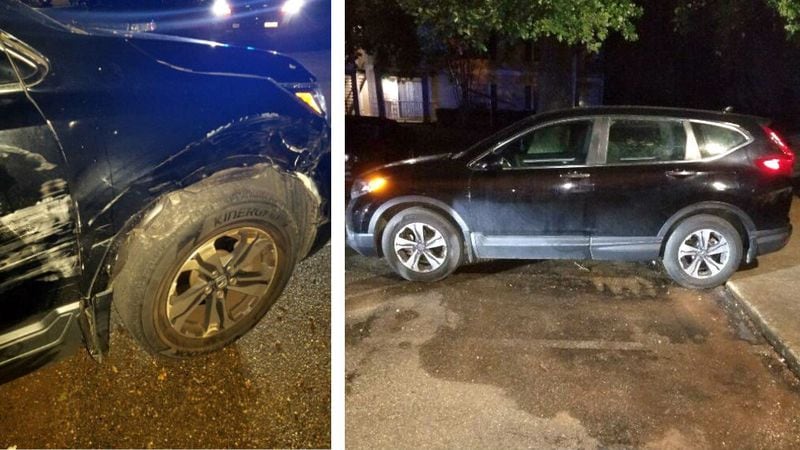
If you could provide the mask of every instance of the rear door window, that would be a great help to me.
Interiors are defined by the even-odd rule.
[[[709,124],[705,123],[693,122],[692,125],[697,142],[701,158],[707,158],[717,156],[725,153],[747,142],[747,137],[741,133],[733,129],[717,125]]]
[[[613,119],[610,122],[606,163],[611,164],[618,164],[684,160],[686,155],[687,136],[683,121],[676,120]]]

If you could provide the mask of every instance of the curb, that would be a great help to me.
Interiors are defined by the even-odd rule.
[[[783,342],[780,335],[771,327],[768,321],[739,291],[736,286],[730,283],[726,283],[725,288],[726,292],[730,294],[729,297],[744,310],[759,330],[770,344],[784,360],[786,364],[789,368],[796,376],[800,377],[800,356],[792,349]]]

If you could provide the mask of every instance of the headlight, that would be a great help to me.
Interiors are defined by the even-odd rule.
[[[378,176],[375,176],[364,179],[356,179],[351,190],[351,198],[355,198],[372,192],[376,192],[382,190],[387,186],[388,182],[385,178]]]
[[[315,112],[323,117],[327,117],[327,112],[325,99],[316,83],[303,83],[297,84],[287,83],[282,86],[293,93],[297,99],[310,108]]]
[[[231,15],[232,11],[230,4],[227,0],[214,0],[213,5],[212,3],[211,11],[214,16],[221,17],[227,16]]]

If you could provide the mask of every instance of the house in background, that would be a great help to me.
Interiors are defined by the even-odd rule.
[[[460,89],[446,71],[420,67],[414,76],[402,76],[390,68],[376,67],[375,60],[371,55],[363,54],[347,70],[345,79],[346,111],[347,115],[382,117],[402,122],[437,122],[437,111],[458,109],[461,105]],[[470,60],[469,65],[472,76],[467,101],[473,107],[493,113],[507,111],[536,113],[540,85],[538,76],[541,66],[538,51],[533,43],[508,46],[495,45],[490,49],[488,58]],[[572,59],[572,105],[597,105],[602,103],[604,83],[599,56],[576,50]]]

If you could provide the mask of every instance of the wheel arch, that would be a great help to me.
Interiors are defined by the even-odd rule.
[[[105,243],[105,251],[101,258],[96,270],[92,277],[89,292],[90,297],[108,292],[109,296],[114,279],[124,265],[117,264],[119,259],[125,259],[126,242],[132,231],[136,228],[145,225],[157,217],[163,210],[166,203],[171,201],[182,190],[201,189],[220,184],[237,182],[256,177],[271,176],[290,177],[296,188],[304,187],[311,196],[319,201],[319,193],[315,191],[314,184],[307,176],[285,170],[277,166],[264,164],[259,164],[254,166],[244,167],[234,167],[218,171],[187,186],[178,186],[150,199],[138,212],[132,214],[116,234]],[[315,242],[316,230],[319,220],[319,204],[305,206],[317,212],[317,216],[309,219],[306,228],[306,234],[300,247],[300,255],[308,254]],[[298,221],[303,219],[297,216]]]
[[[439,200],[429,197],[417,195],[408,195],[394,198],[386,202],[376,209],[370,220],[368,227],[368,233],[372,234],[375,240],[375,246],[378,251],[378,255],[382,257],[381,242],[383,232],[386,225],[391,218],[401,211],[413,207],[421,207],[429,209],[441,215],[452,223],[460,233],[466,251],[467,261],[474,261],[474,255],[470,238],[470,231],[468,225],[461,215],[451,206]]]
[[[748,262],[752,259],[751,252],[751,237],[756,230],[755,224],[746,212],[737,206],[728,203],[716,201],[710,201],[694,204],[683,208],[671,216],[664,224],[659,231],[657,236],[661,239],[661,246],[658,254],[663,257],[668,237],[679,224],[684,220],[690,217],[702,214],[708,214],[720,217],[728,221],[739,232],[742,239],[743,251],[745,258]]]

